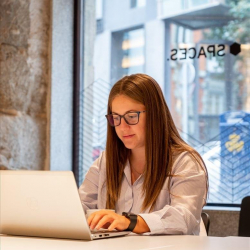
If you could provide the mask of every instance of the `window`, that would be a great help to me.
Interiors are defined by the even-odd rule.
[[[249,14],[250,8],[247,0],[236,1],[232,0],[191,0],[187,1],[179,0],[174,1],[167,0],[157,1],[153,0],[143,1],[131,1],[131,9],[127,8],[126,1],[114,1],[108,0],[103,2],[102,8],[106,11],[102,12],[103,28],[101,33],[92,33],[88,39],[90,48],[85,57],[85,65],[91,65],[86,75],[83,97],[84,115],[83,120],[85,129],[83,139],[84,148],[83,173],[87,171],[92,163],[105,148],[107,124],[105,118],[108,96],[111,87],[119,79],[125,75],[142,72],[150,75],[156,79],[162,87],[176,125],[184,139],[200,153],[206,163],[209,175],[209,204],[239,205],[242,198],[250,193],[250,84],[249,67],[250,55],[249,32]],[[133,16],[135,8],[143,6],[137,16]]]
[[[146,0],[131,0],[131,8],[133,8],[144,7],[146,4]]]
[[[175,22],[169,22],[169,34],[171,38],[169,46],[169,65],[171,74],[169,78],[169,85],[171,109],[176,124],[185,140],[200,152],[206,164],[209,174],[209,203],[234,205],[240,203],[243,197],[250,194],[249,184],[250,180],[250,149],[249,145],[250,141],[249,84],[249,74],[247,70],[250,53],[249,46],[249,40],[245,40],[247,35],[240,32],[232,32],[242,27],[246,27],[246,23],[243,19],[235,21],[232,16],[230,21],[229,14],[220,4],[216,8],[212,6],[208,9],[204,8],[194,12],[193,16],[205,14],[204,19],[200,18],[199,22],[190,21],[192,13],[176,15]],[[231,0],[231,11],[240,11],[240,5],[234,5]],[[220,11],[223,15],[215,21],[213,19]],[[224,25],[224,18],[228,18],[228,23]],[[184,20],[183,25],[179,24]]]
[[[96,0],[96,31],[98,34],[102,32],[103,32],[103,0]]]
[[[121,77],[135,73],[144,73],[144,65],[145,61],[144,50],[145,41],[144,36],[144,28],[138,28],[131,30],[127,31],[117,32],[113,34],[112,47],[113,48],[112,55],[112,79],[120,79]]]

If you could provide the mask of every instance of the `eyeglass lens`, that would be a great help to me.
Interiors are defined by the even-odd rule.
[[[120,125],[121,121],[121,117],[125,117],[124,118],[127,124],[132,125],[134,125],[138,123],[139,114],[138,113],[134,113],[130,112],[132,113],[128,113],[123,116],[118,115],[114,114],[108,115],[108,120],[111,126],[116,126]]]

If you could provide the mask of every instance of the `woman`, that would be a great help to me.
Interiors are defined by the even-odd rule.
[[[108,124],[106,149],[90,168],[81,187],[79,192],[84,209],[103,209],[94,213],[87,219],[91,229],[107,228],[111,230],[130,230],[135,233],[158,234],[189,234],[198,235],[202,208],[206,202],[207,188],[207,172],[204,164],[199,154],[182,140],[175,126],[160,87],[154,79],[144,74],[134,74],[136,75],[125,76],[114,85],[109,95],[107,120]],[[116,209],[114,212],[104,209]]]

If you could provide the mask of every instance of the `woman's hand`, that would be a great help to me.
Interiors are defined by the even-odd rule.
[[[107,224],[108,226],[108,230],[111,231],[114,229],[116,229],[120,231],[127,229],[130,223],[130,220],[126,218],[127,217],[115,213],[115,212],[107,210],[104,209],[93,213],[89,216],[88,220],[87,220],[91,230],[95,229],[98,230],[101,228],[107,228]]]

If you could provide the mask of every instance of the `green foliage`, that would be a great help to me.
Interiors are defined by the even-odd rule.
[[[233,18],[226,26],[220,27],[212,28],[204,34],[206,38],[215,40],[220,39],[231,41],[235,41],[240,43],[243,44],[250,43],[250,0],[237,0],[239,1],[232,0],[228,0],[228,4],[230,7],[230,13]]]

